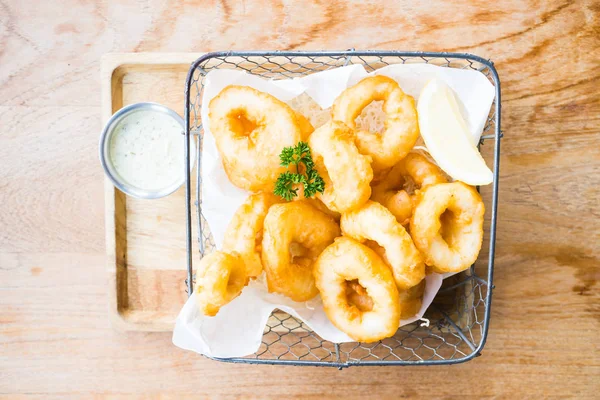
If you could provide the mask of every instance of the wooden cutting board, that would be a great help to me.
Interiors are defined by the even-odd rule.
[[[105,221],[107,264],[109,275],[109,290],[111,315],[116,327],[127,330],[148,331],[172,331],[177,314],[187,298],[185,282],[186,276],[185,207],[184,187],[166,198],[154,200],[143,200],[127,196],[114,187],[106,177],[105,182]],[[107,54],[102,58],[101,71],[103,124],[107,122],[113,113],[125,106],[133,103],[147,101],[160,103],[174,110],[183,116],[184,110],[184,87],[189,65],[202,54],[188,53],[127,53],[123,54]]]

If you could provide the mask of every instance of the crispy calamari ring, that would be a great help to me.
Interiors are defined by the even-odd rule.
[[[401,313],[402,319],[407,319],[417,314],[421,307],[425,288],[425,278],[421,283],[407,290],[398,290],[399,296]],[[351,281],[347,282],[346,290],[346,294],[349,304],[354,305],[361,311],[371,311],[373,308],[373,300],[368,294],[364,287],[362,287],[356,279]]]
[[[263,232],[263,223],[269,208],[274,204],[281,202],[281,199],[270,193],[261,193],[250,195],[246,200],[236,211],[225,232],[222,250],[229,253],[234,252],[238,253],[244,260],[246,267],[248,277],[256,277],[262,273],[261,251]]]
[[[436,272],[441,273],[462,271],[470,267],[476,260],[482,245],[483,237],[483,225],[485,209],[484,204],[478,192],[472,187],[458,181],[450,183],[443,183],[430,186],[419,192],[413,215],[410,222],[410,232],[415,244],[423,255],[427,264]]]
[[[195,294],[197,303],[200,309],[205,315],[210,316],[216,315],[222,306],[228,303],[238,296],[249,280],[246,273],[243,259],[236,253],[231,254],[219,251],[216,251],[203,257],[198,268]]]
[[[383,248],[382,255],[391,268],[394,279],[399,289],[404,290],[416,285],[425,277],[425,267],[421,255],[415,246],[410,236],[402,226],[388,210],[380,204],[369,200],[365,205],[355,211],[342,215],[341,222],[341,229],[343,234],[361,242],[371,241]]]
[[[384,132],[380,135],[359,130],[356,133],[356,141],[359,151],[363,154],[372,156],[373,160],[372,168],[376,173],[384,169],[391,167],[401,160],[413,147],[419,135],[417,115],[414,99],[404,93],[396,81],[386,76],[378,75],[363,79],[357,84],[343,91],[335,101],[332,107],[332,118],[343,122],[351,128],[356,129],[355,120],[372,101],[384,101],[383,108],[386,115]]]
[[[334,325],[355,340],[363,342],[372,342],[394,335],[398,328],[401,314],[398,292],[389,268],[377,254],[367,247],[350,238],[340,237],[323,251],[315,263],[314,273],[317,286],[321,294],[325,313]],[[355,291],[357,287],[361,294],[370,298],[370,310],[361,310],[366,305],[353,303],[352,299],[348,297],[348,288],[349,284]]]
[[[286,169],[280,165],[279,155],[283,147],[296,145],[303,137],[297,114],[286,104],[272,96],[249,87],[232,85],[227,87],[211,100],[209,110],[210,129],[215,138],[216,144],[222,159],[224,168],[231,182],[238,187],[251,191],[271,191],[277,178]],[[306,124],[302,123],[306,130]]]
[[[318,294],[313,275],[313,264],[320,253],[340,235],[339,225],[330,217],[303,200],[273,205],[269,210],[264,222],[264,232],[262,244],[262,261],[266,276],[269,291],[285,295],[296,301],[305,301],[314,297]]]
[[[415,195],[413,191],[435,184],[448,182],[445,176],[438,166],[431,162],[424,156],[420,154],[411,152],[397,164],[393,167],[384,180],[378,184],[373,186],[371,199],[380,203],[390,210],[390,211],[402,225],[408,225],[413,211]]]
[[[316,169],[325,182],[324,192],[317,196],[331,210],[343,213],[359,207],[367,201],[371,194],[370,182],[374,176],[370,164],[370,157],[360,154],[354,142],[354,132],[340,121],[330,121],[313,132],[309,139],[309,144]]]

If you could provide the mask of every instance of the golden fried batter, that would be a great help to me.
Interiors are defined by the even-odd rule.
[[[248,277],[256,277],[262,273],[261,250],[263,231],[263,223],[269,208],[274,204],[281,202],[281,199],[274,195],[269,193],[257,193],[249,196],[245,202],[237,209],[225,232],[222,250],[226,252],[237,252],[244,260],[246,267]]]
[[[435,184],[419,192],[413,215],[410,222],[410,232],[415,244],[423,255],[427,264],[436,272],[441,273],[462,271],[468,268],[475,262],[481,249],[483,238],[483,226],[485,207],[480,195],[474,188],[461,182]]]
[[[315,263],[314,270],[316,284],[320,292],[326,314],[334,325],[355,340],[365,342],[372,342],[394,335],[398,328],[401,316],[398,292],[389,268],[374,251],[354,240],[346,237],[340,237],[331,245],[324,250]],[[361,298],[358,300],[347,292],[349,288]]]
[[[264,222],[264,232],[262,244],[262,260],[267,279],[269,291],[285,295],[296,301],[305,301],[314,297],[318,294],[313,275],[313,264],[320,253],[340,235],[339,225],[329,216],[318,210],[303,200],[293,202],[273,205],[269,210]]]
[[[372,241],[384,249],[383,258],[390,265],[394,279],[399,289],[405,290],[418,284],[425,277],[425,267],[421,255],[415,246],[410,236],[402,226],[388,210],[380,204],[369,200],[365,205],[355,211],[342,215],[341,222],[341,227],[343,234],[361,242]]]
[[[370,155],[373,160],[372,169],[376,173],[391,167],[404,158],[413,147],[419,135],[419,129],[414,99],[404,93],[395,80],[381,75],[364,78],[357,84],[347,89],[338,96],[332,107],[332,119],[343,122],[351,128],[356,129],[356,119],[371,102],[383,100],[383,109],[386,115],[385,130],[381,135],[360,130],[356,131],[356,143],[361,154]]]
[[[313,132],[309,139],[309,144],[316,169],[325,182],[324,194],[318,194],[318,198],[330,209],[342,213],[347,212],[360,206],[368,200],[371,194],[370,180],[372,180],[373,174],[370,164],[370,157],[361,155],[354,142],[355,137],[353,131],[340,121],[330,121]]]
[[[215,316],[222,306],[228,303],[238,296],[244,287],[248,282],[243,259],[235,253],[230,254],[219,251],[216,251],[203,257],[198,267],[196,288],[194,294],[200,309],[206,316]]]
[[[222,158],[224,168],[231,182],[238,187],[251,191],[271,191],[279,174],[286,170],[280,164],[279,155],[283,147],[294,146],[306,136],[312,127],[305,117],[298,115],[286,104],[272,96],[249,87],[232,85],[228,86],[212,99],[209,105],[210,130],[214,136],[218,150]]]
[[[371,199],[380,203],[390,210],[390,211],[402,225],[408,225],[413,211],[415,194],[414,196],[414,191],[421,189],[434,184],[447,182],[445,175],[438,167],[421,154],[411,152],[403,159],[391,169],[383,181],[373,186]],[[408,188],[409,185],[413,187]]]

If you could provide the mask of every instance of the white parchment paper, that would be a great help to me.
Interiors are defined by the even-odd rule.
[[[484,75],[476,71],[446,68],[425,64],[403,64],[387,66],[369,74],[361,65],[352,65],[318,73],[296,79],[270,81],[237,70],[213,70],[206,76],[201,115],[204,128],[204,137],[202,157],[202,209],[214,238],[217,249],[221,247],[225,230],[234,213],[250,193],[231,185],[223,168],[210,127],[208,116],[208,105],[211,99],[227,86],[233,84],[249,86],[268,93],[286,102],[303,93],[307,94],[324,109],[329,108],[344,89],[372,74],[385,75],[396,80],[404,91],[417,99],[422,87],[433,78],[441,79],[455,91],[471,134],[477,141],[484,127],[494,96],[494,88]],[[196,305],[194,296],[190,297],[178,315],[172,341],[176,346],[214,357],[239,357],[251,354],[258,350],[267,320],[274,309],[279,309],[299,318],[324,339],[338,343],[354,341],[332,325],[325,314],[319,297],[305,303],[296,303],[281,295],[268,293],[261,279],[250,283],[238,298],[223,307],[215,317],[207,317],[201,314]],[[401,326],[421,319],[441,286],[444,275],[432,274],[427,277],[423,305],[415,317],[401,320]]]

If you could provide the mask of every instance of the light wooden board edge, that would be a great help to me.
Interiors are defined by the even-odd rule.
[[[117,205],[119,201],[125,201],[125,195],[116,189],[106,176],[104,182],[106,264],[109,277],[108,282],[109,312],[113,326],[118,329],[129,331],[168,331],[172,329],[172,323],[165,321],[143,321],[131,318],[124,303],[128,298],[118,298],[124,294],[119,290],[119,268],[126,269],[126,261],[117,253],[117,234],[118,224],[116,218]],[[115,72],[121,65],[136,65],[190,64],[205,53],[107,53],[101,59],[101,81],[102,121],[104,126],[115,111],[113,101],[114,84],[113,80]]]

